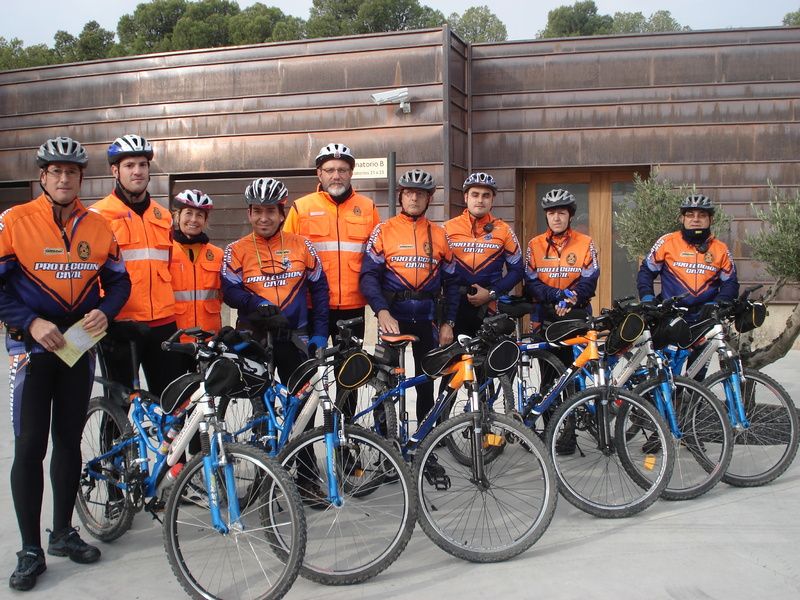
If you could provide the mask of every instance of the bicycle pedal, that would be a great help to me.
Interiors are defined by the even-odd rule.
[[[124,498],[119,500],[109,501],[106,502],[104,513],[105,518],[110,520],[115,519],[120,517],[122,513],[124,506],[125,502]]]
[[[491,447],[502,447],[506,442],[504,436],[492,433],[488,433],[483,436],[483,445],[482,443],[484,449]]]
[[[451,481],[444,468],[437,463],[431,465],[427,465],[423,471],[423,474],[428,484],[433,486],[438,491],[447,491],[451,486]]]

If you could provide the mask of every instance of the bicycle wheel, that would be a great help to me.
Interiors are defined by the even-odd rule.
[[[266,427],[263,423],[247,429],[255,415],[266,414],[267,410],[262,397],[252,398],[236,398],[222,397],[217,408],[217,414],[219,419],[225,422],[226,428],[232,435],[241,430],[246,429],[241,433],[234,436],[234,441],[242,443],[249,443],[263,448]],[[270,452],[271,448],[264,447],[265,451]]]
[[[463,465],[470,466],[472,462],[471,453],[471,432],[468,428],[464,428],[459,435],[450,435],[441,440],[455,459]],[[505,408],[506,402],[504,396],[510,383],[506,378],[506,385],[503,385],[501,378],[492,378],[487,382],[481,395],[481,401],[487,402],[489,412],[495,412],[496,408],[501,414]],[[443,414],[442,421],[459,416],[478,410],[478,407],[472,407],[469,401],[466,386],[462,386],[446,400],[448,406]],[[484,448],[484,461],[490,462],[503,452],[503,446],[495,446],[489,445]]]
[[[448,452],[439,450],[442,441],[450,437],[461,438],[465,432],[472,434],[478,414],[466,414],[445,421],[426,437],[416,454],[414,475],[419,499],[419,523],[430,539],[449,554],[473,562],[496,562],[506,560],[525,551],[540,538],[551,522],[557,502],[557,482],[551,461],[542,442],[525,427],[506,415],[490,414],[486,417],[491,423],[491,432],[483,435],[483,444],[502,446],[504,450],[490,462],[485,462],[485,478],[481,483],[474,478],[472,462],[465,466]]]
[[[520,360],[527,359],[529,365],[527,378],[524,384],[525,393],[529,396],[536,393],[540,394],[546,391],[566,370],[562,361],[556,356],[550,352],[537,350],[526,353],[527,357]],[[514,380],[516,373],[501,377],[506,403],[505,412],[518,411],[519,407],[516,397],[516,384]],[[561,393],[560,397],[561,401],[571,394],[574,389],[574,384],[570,383]]]
[[[348,418],[349,423],[368,429],[389,440],[395,439],[398,434],[398,423],[396,406],[393,400],[386,400],[374,409],[365,413],[355,421]],[[386,392],[386,386],[375,382],[369,382],[364,385],[348,392],[343,398],[342,406],[353,407],[352,416],[358,415],[366,410],[373,404],[376,397]]]
[[[297,483],[306,508],[308,543],[301,576],[317,582],[332,585],[356,583],[374,577],[392,564],[406,546],[414,528],[417,510],[411,474],[400,455],[387,440],[363,428],[349,425],[344,428],[345,438],[333,451],[341,505],[337,506],[330,502],[326,464],[327,449],[323,427],[305,433],[289,443],[278,458]]]
[[[220,517],[229,530],[223,535],[212,522],[202,456],[196,456],[188,462],[178,477],[167,501],[163,531],[164,543],[170,565],[184,590],[193,598],[229,598],[268,599],[281,598],[288,592],[298,573],[305,549],[305,520],[297,490],[284,470],[262,450],[249,445],[231,443],[224,446],[227,463],[214,466],[214,476],[220,504]],[[232,479],[235,483],[241,517],[235,523],[231,522],[228,507],[228,483]]]
[[[590,388],[567,399],[551,417],[546,433],[547,445],[552,455],[562,495],[571,503],[585,512],[602,518],[618,518],[630,516],[640,512],[655,502],[667,486],[673,470],[674,454],[666,423],[652,404],[630,392],[612,388],[606,409],[601,409],[602,389]],[[649,447],[643,450],[640,436],[627,436],[631,430],[640,431],[658,445],[651,452]],[[574,437],[569,452],[559,446],[567,436]],[[642,468],[634,471],[644,476],[631,477],[630,464],[642,464]]]
[[[129,491],[125,492],[116,487],[115,482],[125,480],[137,451],[136,446],[132,444],[96,464],[90,469],[84,461],[75,507],[77,514],[85,529],[95,538],[107,542],[120,538],[130,527],[136,510]],[[89,403],[81,441],[81,454],[87,462],[103,454],[124,438],[133,435],[127,416],[119,405],[103,397],[94,397]]]
[[[675,452],[675,462],[672,475],[662,497],[669,500],[685,500],[697,497],[712,489],[723,476],[731,460],[733,449],[733,435],[724,405],[703,385],[689,378],[675,376],[671,397],[663,398],[660,386],[665,382],[665,375],[642,382],[633,392],[657,405],[657,399],[672,403],[678,423],[680,438],[676,438],[673,431],[672,442]],[[639,438],[645,449],[653,449],[654,443],[646,438]],[[634,477],[638,470],[638,463],[628,463],[634,468],[628,472]],[[631,436],[642,432],[641,428],[635,428],[627,434]]]
[[[724,482],[737,487],[751,487],[763,485],[777,478],[787,470],[796,456],[799,441],[797,408],[785,389],[771,377],[759,371],[746,368],[740,388],[746,416],[750,424],[746,427],[733,427],[733,455],[727,471],[722,478]],[[733,404],[730,386],[731,371],[719,371],[703,381],[709,389],[721,398],[727,398],[726,405],[729,411]]]

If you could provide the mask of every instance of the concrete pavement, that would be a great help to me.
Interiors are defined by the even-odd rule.
[[[661,500],[639,516],[622,520],[604,520],[590,517],[561,499],[551,527],[531,550],[508,562],[486,565],[471,564],[454,558],[432,545],[418,526],[406,551],[387,571],[370,581],[356,586],[335,588],[323,586],[298,578],[287,599],[403,599],[534,598],[618,600],[646,598],[651,599],[779,599],[800,597],[800,559],[797,551],[800,534],[800,461],[796,461],[780,479],[764,487],[740,489],[721,484],[701,498],[677,504]],[[29,597],[71,599],[115,598],[120,599],[180,598],[185,596],[169,568],[163,548],[160,527],[145,514],[138,514],[131,530],[113,544],[99,544],[104,558],[94,565],[83,566],[48,556],[48,568]],[[20,543],[8,483],[0,487],[0,559],[1,575],[7,578],[14,568]],[[796,402],[800,397],[800,351],[793,351],[785,358],[764,370],[782,383]],[[0,426],[0,472],[7,483],[13,454],[13,436],[9,420]],[[43,509],[42,530],[51,526],[49,488]],[[21,597],[7,587],[6,579],[0,583],[0,598]],[[0,381],[7,382],[7,359],[1,355]]]

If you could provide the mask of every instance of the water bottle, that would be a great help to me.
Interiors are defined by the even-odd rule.
[[[158,449],[158,453],[164,455],[169,451],[169,448],[172,442],[179,432],[179,429],[173,426],[169,429],[165,435],[164,439]]]
[[[174,484],[177,478],[184,467],[184,463],[179,462],[171,467],[162,480],[158,487],[158,491],[160,495],[164,496]]]

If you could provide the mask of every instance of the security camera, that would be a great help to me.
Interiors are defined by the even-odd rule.
[[[378,105],[389,103],[400,103],[405,102],[408,98],[408,88],[399,88],[395,89],[371,94],[371,98],[374,103]]]

